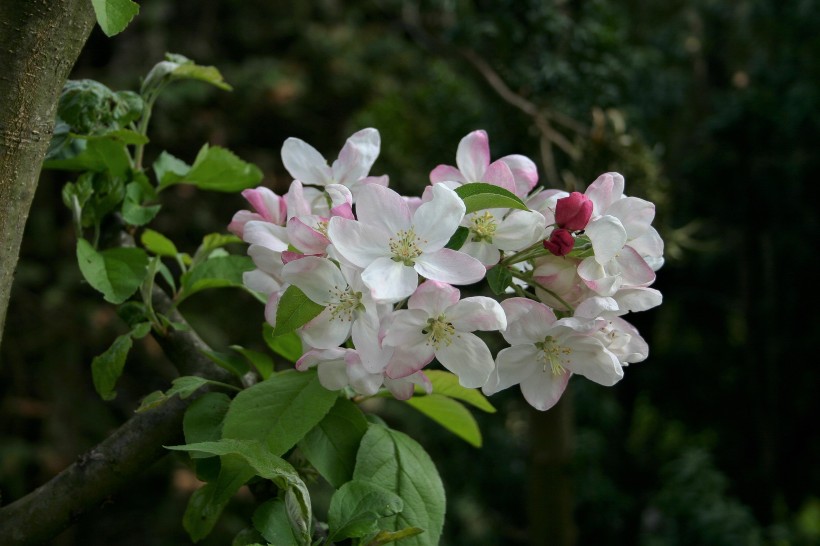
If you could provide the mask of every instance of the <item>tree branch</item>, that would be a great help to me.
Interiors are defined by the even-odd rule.
[[[174,397],[157,408],[135,415],[109,437],[51,480],[31,493],[0,510],[0,546],[18,546],[44,543],[72,524],[77,519],[114,493],[167,453],[161,446],[180,443],[183,415],[189,404],[209,389],[204,389],[185,400]],[[165,336],[154,335],[165,353],[183,375],[197,375],[229,383],[236,383],[235,378],[202,355],[201,350],[209,348],[194,331],[174,331]],[[183,317],[172,308],[170,298],[158,288],[154,291],[154,307],[176,322],[185,322]]]

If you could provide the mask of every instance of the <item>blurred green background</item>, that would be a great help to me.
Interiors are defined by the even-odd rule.
[[[190,162],[203,142],[225,145],[266,172],[265,184],[283,194],[290,182],[278,153],[288,135],[305,139],[332,160],[350,133],[370,125],[382,132],[382,154],[370,174],[390,174],[392,188],[417,195],[435,164],[453,164],[459,138],[478,127],[488,130],[493,158],[520,152],[536,160],[545,186],[583,190],[599,173],[616,169],[627,177],[626,193],[653,200],[659,208],[655,224],[667,242],[666,261],[655,286],[665,294],[663,306],[629,318],[651,344],[649,360],[630,366],[619,385],[609,389],[575,378],[562,405],[544,415],[530,410],[517,391],[493,396],[498,414],[478,415],[486,441],[478,451],[392,401],[377,409],[395,426],[410,433],[429,450],[443,477],[449,500],[444,545],[820,545],[820,379],[813,345],[820,333],[811,302],[819,231],[810,177],[820,171],[820,6],[815,0],[569,1],[549,0],[309,1],[215,0],[143,1],[140,15],[124,33],[110,40],[95,29],[72,77],[97,79],[115,90],[138,88],[140,78],[167,52],[181,53],[203,64],[218,66],[235,90],[228,94],[195,82],[175,84],[161,97],[152,120],[148,162],[163,149]],[[93,391],[89,363],[126,327],[82,280],[74,259],[74,232],[59,195],[64,174],[44,173],[29,219],[0,357],[0,490],[3,504],[18,498],[55,474],[125,420],[145,393],[166,387],[174,371],[152,340],[137,343],[113,403],[102,403]],[[193,484],[181,458],[169,456],[53,542],[58,545],[188,545],[179,521]],[[245,294],[222,289],[195,297],[182,308],[205,338],[219,349],[235,343],[261,349],[262,306]],[[172,237],[181,250],[192,251],[205,233],[222,230],[244,200],[177,187],[163,195],[165,208],[152,227]],[[206,545],[228,544],[252,510],[252,499],[239,495]]]

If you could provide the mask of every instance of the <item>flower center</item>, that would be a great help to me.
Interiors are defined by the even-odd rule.
[[[494,216],[489,211],[485,211],[482,215],[474,214],[471,219],[472,224],[469,228],[473,235],[472,240],[476,242],[487,241],[485,242],[491,243],[496,230],[497,226]]]
[[[326,238],[328,237],[328,226],[329,220],[321,220],[315,225],[314,229]]]
[[[343,290],[336,286],[329,290],[330,294],[330,302],[327,307],[331,314],[331,320],[353,321],[353,312],[364,308],[361,302],[362,292],[354,292],[348,288]]]
[[[421,332],[428,336],[427,344],[433,346],[436,351],[442,346],[446,347],[450,345],[453,337],[455,336],[455,329],[452,323],[448,322],[443,314],[436,318],[429,318],[426,326]]]
[[[571,348],[559,345],[553,337],[547,336],[544,341],[535,343],[535,347],[542,351],[538,356],[538,360],[542,361],[542,371],[546,374],[548,364],[551,372],[555,376],[561,375],[566,371],[564,365],[570,362],[567,356],[573,352]]]
[[[390,251],[393,255],[392,259],[397,262],[401,262],[407,266],[413,266],[415,258],[421,255],[422,251],[419,245],[420,239],[416,236],[413,226],[407,230],[400,230],[395,237],[391,237],[388,242]]]

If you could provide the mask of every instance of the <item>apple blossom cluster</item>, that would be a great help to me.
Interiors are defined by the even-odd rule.
[[[296,289],[313,304],[317,314],[296,329],[305,350],[295,367],[302,371],[316,366],[321,385],[333,390],[348,388],[361,395],[372,395],[384,387],[401,400],[412,396],[417,385],[430,392],[431,385],[423,370],[435,360],[458,377],[463,387],[480,388],[489,395],[517,384],[530,405],[543,411],[557,403],[573,373],[609,387],[621,379],[624,366],[647,359],[648,346],[635,328],[621,317],[627,313],[649,309],[661,304],[661,294],[650,286],[663,262],[663,242],[651,224],[655,212],[653,203],[624,195],[624,178],[618,173],[604,173],[582,193],[539,188],[536,164],[520,154],[491,161],[487,133],[476,130],[462,139],[456,152],[456,166],[440,165],[430,173],[430,184],[420,197],[405,197],[388,187],[388,177],[368,175],[380,151],[380,134],[370,127],[352,135],[331,165],[310,145],[296,138],[288,138],[281,149],[283,164],[294,180],[283,197],[262,186],[242,192],[252,209],[237,212],[228,229],[249,244],[248,252],[257,268],[245,274],[244,285],[267,296],[265,319],[275,327],[281,301]],[[485,296],[462,297],[458,287],[485,280],[501,300]],[[499,331],[509,346],[494,356],[476,332]]]

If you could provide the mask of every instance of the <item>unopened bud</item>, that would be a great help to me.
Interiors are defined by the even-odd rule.
[[[556,204],[555,219],[558,227],[571,231],[583,230],[589,222],[593,209],[593,202],[583,194],[576,192],[572,192],[569,196],[559,199]]]
[[[566,229],[559,228],[554,229],[549,239],[543,241],[543,246],[555,256],[564,256],[571,252],[574,246],[574,239],[571,233]]]

